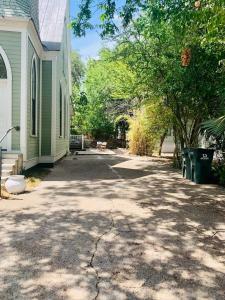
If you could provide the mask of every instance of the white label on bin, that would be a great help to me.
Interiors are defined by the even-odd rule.
[[[207,154],[202,154],[202,157],[199,159],[204,160],[209,160],[209,158]]]

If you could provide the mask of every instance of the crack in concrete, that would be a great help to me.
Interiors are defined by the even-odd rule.
[[[96,284],[95,286],[96,290],[96,294],[93,300],[97,300],[99,296],[100,292],[100,290],[99,285],[101,281],[101,276],[100,278],[98,269],[94,266],[94,260],[96,256],[96,254],[98,250],[98,246],[103,237],[111,232],[113,228],[117,230],[113,216],[112,209],[110,212],[111,221],[109,225],[109,229],[106,231],[101,235],[98,238],[95,242],[95,249],[91,257],[88,267],[92,268],[94,270],[96,278]],[[123,179],[121,175],[111,166],[105,162],[106,166],[110,169],[112,173],[116,175],[120,180]],[[115,210],[113,199],[111,199],[112,205],[112,206]],[[128,226],[129,229],[128,232],[132,231],[129,225]],[[122,230],[120,233],[116,234],[116,236],[122,233]]]
[[[96,278],[96,285],[95,283],[96,294],[93,300],[97,300],[100,293],[100,289],[99,286],[101,279],[100,275],[99,277],[99,272],[97,268],[94,265],[94,260],[96,256],[98,250],[98,246],[103,237],[111,232],[114,227],[115,229],[115,225],[114,220],[112,215],[112,211],[111,213],[110,211],[111,221],[109,225],[109,229],[107,230],[101,235],[97,238],[95,242],[95,246],[94,251],[92,255],[89,264],[88,262],[88,267],[92,268],[94,270]]]

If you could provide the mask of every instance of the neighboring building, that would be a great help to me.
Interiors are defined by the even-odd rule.
[[[161,152],[163,153],[161,154],[169,154],[174,153],[175,147],[173,132],[173,130],[171,129],[169,129],[166,137],[163,143]]]
[[[69,17],[69,1],[65,0],[0,0],[0,138],[11,126],[20,126],[20,132],[13,130],[3,142],[1,146],[7,153],[19,154],[23,154],[23,167],[27,169],[39,163],[52,164],[66,154],[69,148],[69,125],[70,119],[69,115],[71,88],[70,61],[70,34],[68,29]]]

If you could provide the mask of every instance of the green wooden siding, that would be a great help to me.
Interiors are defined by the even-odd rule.
[[[29,38],[28,43],[28,58],[27,87],[28,87],[27,92],[27,145],[27,158],[30,159],[35,158],[39,156],[39,137],[40,111],[40,60]],[[38,89],[37,95],[38,93],[37,100],[37,136],[35,137],[34,138],[31,134],[31,78],[32,60],[34,55],[34,53],[37,59],[37,91]]]
[[[42,142],[41,149],[41,154],[42,156],[46,156],[51,155],[51,132],[52,114],[51,116],[52,108],[52,62],[50,61],[43,61],[42,64],[42,134],[41,138]]]
[[[4,31],[0,31],[0,46],[3,48],[7,55],[11,66],[13,79],[12,84],[12,126],[16,126],[20,125],[20,110],[21,88],[21,33],[15,32]],[[20,150],[20,133],[13,131],[12,134],[12,150]]]
[[[57,85],[56,96],[57,94],[56,101],[56,155],[65,151],[68,149],[69,142],[69,138],[68,133],[66,136],[60,137],[60,81],[62,84],[63,104],[65,96],[67,100],[67,107],[68,105],[69,95],[69,91],[68,64],[68,52],[67,35],[67,31],[68,29],[66,25],[64,26],[63,39],[62,48],[59,54],[59,58],[57,61]],[[64,113],[64,108],[63,110],[63,115]]]

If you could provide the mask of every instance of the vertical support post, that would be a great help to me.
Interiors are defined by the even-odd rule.
[[[84,135],[82,135],[82,150],[84,150]]]

